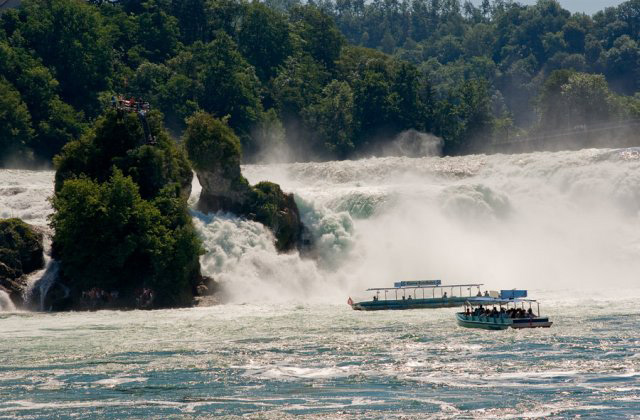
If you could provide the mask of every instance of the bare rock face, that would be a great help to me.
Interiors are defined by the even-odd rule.
[[[242,176],[238,168],[237,174],[230,173],[219,166],[213,165],[211,169],[197,171],[197,176],[202,188],[202,190],[198,204],[198,210],[205,212],[214,212],[221,211],[238,212],[241,207],[245,206],[251,195],[251,189],[248,183]]]

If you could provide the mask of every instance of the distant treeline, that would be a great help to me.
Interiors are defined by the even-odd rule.
[[[83,135],[116,94],[143,98],[164,114],[165,122],[178,139],[189,116],[200,110],[227,120],[242,141],[247,159],[268,151],[292,150],[294,159],[343,158],[365,154],[407,129],[429,132],[444,138],[445,153],[460,153],[481,148],[482,144],[517,133],[570,128],[610,120],[635,118],[640,115],[640,0],[632,0],[594,15],[571,14],[553,0],[541,0],[533,7],[505,1],[484,1],[479,7],[453,0],[298,2],[294,0],[269,0],[263,3],[238,0],[158,0],[138,1],[24,0],[20,8],[3,11],[0,17],[0,161],[12,158],[50,161],[64,144]]]

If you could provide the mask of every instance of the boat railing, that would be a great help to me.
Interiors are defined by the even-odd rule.
[[[407,285],[399,287],[375,288],[370,288],[366,290],[376,292],[373,301],[384,300],[403,300],[426,299],[433,299],[438,298],[447,299],[452,298],[465,297],[463,290],[468,291],[468,297],[474,297],[472,289],[477,288],[478,292],[475,296],[480,296],[480,287],[484,284],[466,284],[444,285],[438,284],[426,285]],[[453,295],[456,291],[459,292],[458,296]],[[384,295],[384,299],[381,299],[382,292]],[[402,282],[411,284],[413,282]]]
[[[485,304],[494,306],[494,308],[497,304],[500,309],[499,315],[503,313],[501,312],[503,305],[509,308],[509,304],[513,305],[515,310],[519,303],[523,312],[527,303],[529,307],[528,309],[532,312],[532,307],[534,303],[537,305],[537,313],[533,313],[533,316],[537,318],[541,317],[540,306],[539,302],[535,299],[521,298],[513,298],[507,299],[495,298],[477,297],[473,299],[465,301],[465,310],[464,314],[467,315],[467,308],[471,309],[474,307],[480,307]],[[529,316],[525,316],[523,319],[529,318]],[[515,320],[519,318],[511,318]]]

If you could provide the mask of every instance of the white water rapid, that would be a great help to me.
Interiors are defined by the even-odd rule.
[[[640,153],[637,149],[614,150],[592,150],[514,155],[470,156],[450,158],[377,158],[355,161],[244,166],[242,171],[252,183],[268,180],[280,183],[284,190],[294,192],[305,223],[313,233],[317,248],[315,259],[301,259],[297,254],[279,255],[275,253],[269,232],[257,224],[228,217],[199,217],[197,224],[205,239],[206,254],[203,259],[207,272],[226,284],[232,302],[244,302],[265,300],[338,302],[369,287],[387,286],[400,279],[441,278],[445,283],[481,282],[494,289],[519,287],[569,292],[578,288],[592,291],[603,286],[620,292],[637,287],[640,271]]]
[[[228,215],[208,215],[192,212],[207,253],[201,258],[205,272],[224,284],[229,302],[341,302],[369,287],[384,286],[401,279],[441,278],[445,282],[483,282],[491,289],[520,287],[557,292],[579,288],[593,291],[602,286],[622,293],[637,286],[640,273],[640,153],[637,149],[611,150],[590,149],[581,151],[444,158],[376,158],[354,161],[243,166],[243,173],[252,183],[268,180],[280,183],[285,191],[294,192],[304,220],[315,240],[315,252],[303,258],[297,253],[277,254],[270,231],[258,224]],[[31,224],[44,225],[51,209],[46,198],[52,193],[53,172],[2,170],[0,174],[0,217],[21,217]],[[197,199],[200,189],[195,179],[191,203]]]

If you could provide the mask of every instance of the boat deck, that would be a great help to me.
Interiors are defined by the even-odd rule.
[[[459,325],[468,328],[477,328],[493,330],[501,330],[509,328],[519,329],[530,328],[549,328],[553,323],[549,321],[549,317],[540,317],[512,318],[500,316],[468,315],[464,313],[457,313],[456,318]]]
[[[469,297],[451,297],[449,298],[437,298],[415,299],[398,299],[365,301],[354,303],[352,306],[354,310],[401,310],[412,309],[435,308],[456,307],[463,306],[469,299]]]

